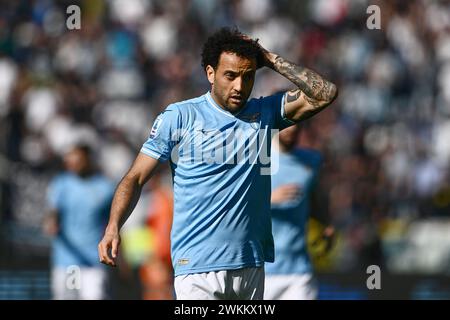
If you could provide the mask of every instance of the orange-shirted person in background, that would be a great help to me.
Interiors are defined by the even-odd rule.
[[[171,259],[170,242],[170,234],[173,211],[173,194],[171,188],[163,183],[164,172],[160,172],[152,178],[151,193],[151,198],[148,218],[147,223],[153,234],[153,253],[140,268],[140,276],[142,284],[143,300],[170,300],[174,299],[173,282],[173,272]]]

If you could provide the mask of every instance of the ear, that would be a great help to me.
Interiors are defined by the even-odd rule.
[[[214,68],[210,65],[209,64],[206,68],[206,72],[208,80],[212,86],[214,84],[215,72]]]

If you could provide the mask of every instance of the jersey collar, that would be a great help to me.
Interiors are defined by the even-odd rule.
[[[244,109],[245,109],[247,104],[236,114],[232,114],[232,113],[226,110],[225,110],[216,103],[212,97],[210,91],[208,91],[205,96],[206,96],[206,99],[209,103],[211,105],[220,112],[230,117],[236,118],[239,114],[241,114]]]

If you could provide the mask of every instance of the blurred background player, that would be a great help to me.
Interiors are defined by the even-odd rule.
[[[316,299],[318,294],[318,287],[313,275],[313,267],[307,249],[307,226],[310,213],[318,217],[317,213],[322,213],[322,208],[317,200],[317,181],[322,160],[320,153],[312,149],[296,147],[300,130],[300,126],[294,125],[281,131],[278,135],[279,139],[275,138],[272,147],[272,157],[279,160],[277,170],[273,169],[272,180],[271,210],[272,214],[272,229],[275,245],[275,263],[266,263],[265,269],[266,275],[264,299],[269,300],[307,300]],[[333,239],[335,229],[331,226],[327,226],[323,232],[323,239],[327,242],[325,250],[330,249]]]
[[[77,145],[65,154],[64,161],[65,171],[53,178],[48,191],[48,200],[51,210],[44,222],[44,230],[49,235],[54,236],[51,261],[52,266],[51,275],[51,286],[54,299],[105,299],[107,295],[105,289],[107,274],[106,268],[98,262],[97,245],[101,238],[107,220],[114,189],[113,184],[93,167],[90,148],[83,145]],[[77,276],[73,269],[69,269],[72,265],[80,268],[80,279],[74,279],[73,286],[79,284],[79,289],[68,286],[69,276]]]

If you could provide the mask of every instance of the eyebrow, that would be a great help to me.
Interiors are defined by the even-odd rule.
[[[239,74],[239,72],[231,70],[225,70],[224,72],[225,74],[229,73],[230,74],[235,75]],[[253,74],[254,72],[254,70],[249,70],[243,73],[244,75],[249,74]]]

